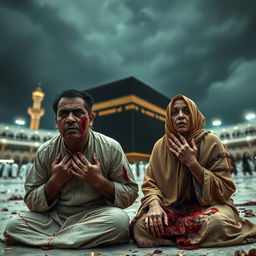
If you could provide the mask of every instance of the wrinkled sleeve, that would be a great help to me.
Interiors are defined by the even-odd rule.
[[[127,159],[119,143],[116,147],[111,153],[111,161],[109,175],[109,179],[113,182],[115,189],[115,199],[113,203],[111,200],[105,199],[108,204],[114,206],[121,208],[126,208],[133,204],[138,196],[138,185],[135,181],[135,179],[130,167]]]
[[[162,205],[166,205],[165,200],[160,188],[159,187],[156,180],[157,180],[154,174],[154,170],[152,166],[152,161],[156,162],[155,163],[156,169],[160,169],[160,159],[164,158],[163,154],[162,157],[159,152],[159,144],[160,143],[156,142],[153,148],[148,167],[144,175],[144,180],[142,186],[142,191],[144,195],[143,199],[142,197],[141,207],[144,208],[153,200],[155,199],[159,201]]]
[[[48,167],[44,162],[44,161],[46,157],[43,153],[38,150],[35,160],[35,161],[26,179],[25,184],[25,195],[24,200],[28,208],[32,211],[40,212],[44,212],[48,210],[53,207],[56,203],[57,201],[57,197],[52,201],[50,205],[48,203],[46,199],[44,191],[44,187],[49,178],[49,171],[50,171]]]
[[[145,204],[145,206],[149,204],[152,200],[156,199],[162,203],[163,205],[164,197],[161,192],[155,181],[154,174],[150,164],[149,165],[144,176],[144,180],[142,186],[142,190],[144,195],[143,200]]]
[[[208,159],[201,161],[205,162],[202,164],[204,172],[204,180],[203,185],[200,185],[194,180],[195,189],[197,198],[202,206],[207,206],[217,204],[221,204],[228,203],[232,195],[236,191],[235,185],[232,179],[232,174],[231,176],[232,168],[231,163],[229,159],[229,155],[227,154],[225,149],[217,137],[212,136],[211,141],[210,148],[211,152]],[[204,143],[202,143],[201,148],[202,156],[204,151]]]

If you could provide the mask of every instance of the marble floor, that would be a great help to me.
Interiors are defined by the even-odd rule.
[[[182,250],[170,247],[152,248],[139,248],[132,242],[112,247],[104,247],[89,249],[64,249],[42,250],[38,248],[18,245],[19,246],[6,246],[4,243],[0,242],[0,255],[39,256],[49,256],[53,255],[64,256],[72,255],[76,256],[94,256],[98,255],[107,256],[140,256],[144,255],[150,256],[154,255],[167,256],[174,256],[181,252],[187,256],[193,255],[202,256],[206,255],[213,256],[233,256],[236,250],[243,250],[247,252],[251,249],[256,247],[256,243],[241,246],[237,246],[201,249],[195,250]],[[0,178],[0,229],[1,233],[5,226],[7,220],[19,212],[27,209],[23,201],[18,199],[24,196],[23,181],[18,179],[4,179]],[[245,176],[241,175],[234,176],[234,179],[237,189],[233,197],[236,204],[242,204],[251,201],[256,201],[256,174],[249,176]],[[140,199],[142,194],[140,190],[140,196],[132,206],[126,209],[127,212],[131,219],[133,218],[140,203]],[[238,206],[242,218],[245,214],[244,211],[251,209],[256,215],[256,206],[249,205],[247,206]],[[249,219],[256,224],[256,217],[244,217]],[[141,185],[143,179],[138,179],[138,183]]]

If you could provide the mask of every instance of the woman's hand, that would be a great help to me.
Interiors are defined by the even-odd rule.
[[[171,135],[168,139],[172,147],[168,147],[171,152],[180,160],[182,164],[186,165],[188,167],[193,163],[196,161],[197,154],[198,150],[195,144],[194,139],[192,139],[191,143],[191,147],[186,140],[182,135],[178,133],[178,135],[180,138],[180,140],[175,136],[172,134]]]
[[[154,236],[160,238],[163,234],[164,236],[164,225],[168,226],[168,220],[167,215],[161,206],[158,200],[154,199],[156,200],[151,201],[149,205],[149,209],[145,217],[145,220],[144,220],[147,231],[153,235]]]
[[[171,152],[179,159],[181,163],[185,165],[190,171],[194,177],[198,182],[202,186],[204,182],[204,169],[197,160],[198,149],[196,147],[194,139],[192,139],[191,144],[192,145],[189,145],[185,138],[180,134],[178,132],[178,136],[180,137],[180,140],[172,134],[171,135],[168,139],[171,144],[172,147],[168,147]]]

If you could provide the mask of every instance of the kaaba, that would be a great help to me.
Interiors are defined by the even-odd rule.
[[[132,76],[124,79],[109,83],[87,90],[85,91],[94,97],[94,103],[93,112],[95,113],[95,117],[93,126],[93,130],[100,132],[117,140],[121,145],[130,163],[142,161],[147,162],[150,156],[153,147],[156,141],[163,136],[164,132],[165,110],[170,100],[170,99]]]

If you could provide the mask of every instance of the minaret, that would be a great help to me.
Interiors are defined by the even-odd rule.
[[[33,107],[28,108],[27,112],[31,117],[30,125],[30,129],[39,129],[40,118],[44,115],[45,112],[43,108],[41,108],[41,104],[43,100],[45,94],[42,91],[40,87],[39,87],[34,91],[32,92],[33,106]]]

